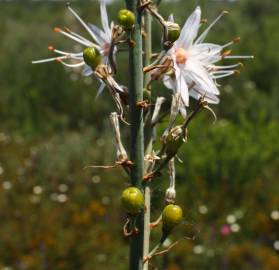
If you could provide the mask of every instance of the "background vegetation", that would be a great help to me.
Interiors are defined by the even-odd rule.
[[[51,30],[56,26],[67,26],[76,31],[87,35],[65,7],[65,2],[43,1],[0,1],[0,236],[0,269],[39,270],[53,269],[58,270],[127,269],[128,241],[122,237],[121,231],[125,217],[120,208],[119,201],[121,190],[129,184],[127,178],[120,169],[109,171],[82,169],[88,164],[111,164],[114,160],[111,129],[109,125],[108,114],[113,105],[107,92],[95,101],[96,87],[95,79],[82,77],[79,70],[69,70],[55,62],[42,65],[31,65],[31,61],[51,56],[46,47],[51,44],[61,49],[70,50],[76,45]],[[214,270],[218,269],[233,270],[238,269],[279,270],[279,237],[278,233],[279,217],[279,143],[278,139],[279,129],[279,54],[278,50],[279,38],[279,2],[274,0],[208,1],[183,1],[163,1],[160,8],[165,17],[172,11],[181,25],[197,4],[201,5],[204,17],[211,21],[224,9],[231,11],[211,32],[208,40],[223,44],[237,36],[241,36],[242,41],[235,49],[235,53],[256,55],[254,61],[246,61],[240,75],[221,82],[221,103],[214,108],[218,116],[218,122],[214,125],[209,115],[202,113],[190,126],[188,142],[183,148],[179,155],[183,162],[178,169],[178,201],[185,210],[185,221],[170,240],[184,238],[169,255],[153,260],[154,267],[171,270],[188,269]],[[86,21],[99,24],[99,7],[96,1],[73,1],[72,5]],[[162,177],[153,182],[154,205],[157,209],[152,213],[154,220],[163,206],[164,190],[169,181],[165,172]],[[126,55],[122,54],[118,56],[119,68],[119,80],[125,83]],[[117,11],[125,1],[115,1],[108,7],[111,20],[115,20]],[[158,83],[154,88],[159,95],[169,96],[169,92]],[[159,43],[159,31],[154,31],[155,44]],[[153,243],[158,241],[160,229],[153,239]]]

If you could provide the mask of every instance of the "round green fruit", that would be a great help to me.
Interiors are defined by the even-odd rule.
[[[89,48],[85,48],[83,52],[83,56],[85,63],[89,66],[94,70],[97,66],[101,64],[101,57],[100,53],[96,48],[92,47],[87,47]]]
[[[172,229],[182,221],[183,216],[183,212],[180,206],[172,204],[168,204],[164,209],[162,215],[163,228],[166,230],[170,230]]]
[[[125,9],[123,9],[119,11],[118,16],[118,21],[121,26],[126,30],[130,29],[134,26],[135,22],[135,17],[134,13],[129,10]]]
[[[130,188],[126,188],[122,193],[122,199],[121,197],[123,207],[127,213],[132,214],[136,214],[139,212],[143,205],[144,199],[144,197],[142,193],[138,188],[134,187],[128,187]]]

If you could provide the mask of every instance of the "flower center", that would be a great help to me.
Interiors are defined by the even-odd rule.
[[[187,54],[186,50],[182,48],[178,48],[175,53],[176,57],[176,63],[179,64],[185,64],[187,60]]]
[[[104,54],[106,56],[110,55],[109,54],[110,44],[109,43],[105,43],[103,46]]]

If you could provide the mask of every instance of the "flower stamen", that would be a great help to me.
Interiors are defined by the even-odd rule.
[[[81,39],[81,38],[77,36],[72,33],[71,34],[68,32],[64,31],[59,27],[55,27],[54,30],[55,32],[60,33],[79,43],[87,47],[97,47],[95,48],[100,47],[86,39]]]
[[[222,54],[222,58],[224,58],[230,55],[232,51],[233,50],[228,50],[226,51]]]
[[[224,48],[232,45],[240,42],[240,37],[237,37],[235,38],[231,41],[223,45],[222,48]]]

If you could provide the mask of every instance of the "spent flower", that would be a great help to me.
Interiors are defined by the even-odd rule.
[[[169,162],[169,175],[170,183],[168,188],[165,193],[165,201],[167,204],[174,203],[175,203],[176,196],[175,181],[175,173],[176,175],[175,168],[175,162],[173,157]]]
[[[115,145],[117,152],[117,160],[120,161],[124,161],[128,159],[128,156],[126,151],[123,145],[121,140],[120,129],[118,118],[118,114],[116,112],[112,112],[110,115],[110,119],[113,129],[114,135],[114,139]]]

